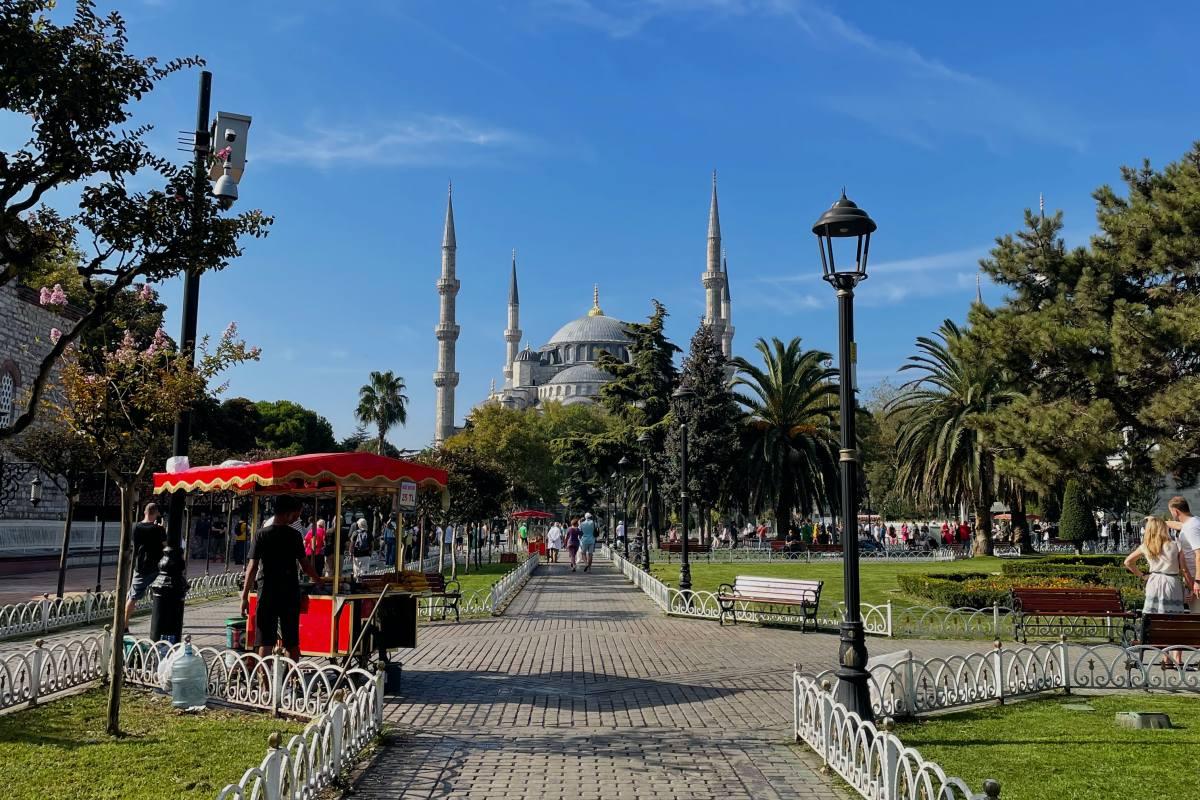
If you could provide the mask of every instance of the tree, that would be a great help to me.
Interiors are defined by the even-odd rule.
[[[733,362],[738,371],[733,383],[735,399],[744,409],[740,471],[742,486],[754,511],[773,510],[779,539],[785,536],[795,508],[834,512],[838,507],[839,472],[837,435],[838,387],[834,380],[837,372],[822,365],[831,359],[830,353],[802,349],[799,336],[784,344],[780,339],[758,340],[755,346],[763,360],[761,368],[738,356]]]
[[[887,414],[888,407],[900,393],[899,388],[885,379],[869,390],[865,405],[859,409],[857,424],[861,452],[860,465],[865,481],[860,483],[860,503],[864,509],[887,519],[916,518],[927,510],[914,496],[899,489],[897,483],[899,469],[896,444],[899,433],[900,414]]]
[[[689,450],[689,495],[696,500],[702,534],[710,521],[710,514],[726,492],[729,473],[738,453],[740,409],[729,387],[726,369],[728,363],[710,326],[702,323],[691,340],[689,355],[684,362],[680,382],[694,392],[694,397],[685,403],[672,397],[672,420],[686,419]],[[667,442],[670,488],[679,488],[679,453],[681,441],[679,425],[675,424],[668,429]]]
[[[377,453],[383,454],[386,432],[396,425],[406,425],[408,397],[403,393],[406,387],[403,378],[395,375],[391,370],[385,372],[371,371],[368,383],[361,387],[359,393],[359,402],[355,414],[357,421],[366,426],[374,425],[377,430]]]
[[[933,336],[917,338],[918,355],[910,356],[901,371],[916,371],[920,376],[905,383],[901,392],[888,407],[888,412],[899,418],[899,434],[896,445],[899,468],[896,481],[902,490],[940,505],[966,504],[974,509],[976,520],[973,550],[977,555],[992,554],[991,509],[997,490],[995,455],[976,419],[993,412],[1018,397],[1004,371],[983,358],[963,358],[959,349],[967,333],[948,319]]]
[[[1096,521],[1085,491],[1078,480],[1072,479],[1067,481],[1063,497],[1058,535],[1060,539],[1072,542],[1077,553],[1081,552],[1083,542],[1094,541],[1097,537],[1097,528]]]
[[[258,401],[255,405],[262,422],[257,441],[259,448],[294,455],[306,453],[332,452],[338,449],[331,424],[325,418],[293,401],[280,400],[276,401]]]
[[[55,338],[31,380],[27,407],[0,431],[0,439],[11,438],[31,425],[53,369],[70,346],[117,314],[121,297],[138,281],[159,282],[191,269],[199,272],[223,268],[241,253],[242,236],[264,236],[271,220],[255,210],[227,218],[206,190],[198,199],[192,193],[190,174],[151,152],[145,141],[150,125],[130,126],[132,107],[169,75],[203,63],[198,57],[176,59],[160,65],[156,58],[138,58],[127,52],[126,22],[115,12],[100,18],[87,0],[78,0],[71,23],[59,26],[51,17],[54,0],[9,0],[0,14],[0,107],[28,125],[29,137],[19,148],[0,153],[0,285],[15,282],[35,287],[49,264],[68,265],[80,290],[76,296],[81,318]],[[58,187],[80,185],[77,212],[63,215],[41,203]],[[162,187],[138,192],[129,186],[134,175],[140,184],[153,174]],[[196,219],[190,210],[195,204],[202,214]],[[79,247],[78,237],[91,240]]]
[[[67,351],[61,371],[61,397],[44,401],[44,411],[52,416],[52,426],[62,429],[83,444],[120,491],[121,533],[118,554],[116,597],[123,598],[127,595],[132,561],[132,528],[135,520],[136,488],[147,469],[155,443],[162,440],[181,412],[202,397],[208,381],[230,365],[257,358],[257,352],[235,338],[236,328],[232,325],[210,353],[207,340],[201,343],[199,356],[193,368],[186,356],[172,351],[164,335],[157,337],[143,350],[131,332],[116,347],[82,356],[76,348]],[[118,735],[123,653],[122,638],[126,625],[123,602],[114,603],[107,730],[110,735]],[[179,557],[169,546],[164,558]]]

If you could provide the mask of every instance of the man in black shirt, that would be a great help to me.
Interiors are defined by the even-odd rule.
[[[161,516],[157,504],[152,502],[145,505],[143,521],[136,524],[133,529],[134,569],[127,600],[125,618],[128,633],[128,622],[138,601],[144,597],[147,591],[158,575],[160,562],[165,548],[166,531],[159,523]]]
[[[317,574],[307,558],[301,533],[292,526],[300,516],[301,504],[298,499],[285,495],[276,499],[273,522],[256,533],[251,544],[241,599],[241,614],[248,614],[250,590],[257,584],[258,599],[255,618],[256,640],[259,656],[269,655],[277,640],[281,640],[291,658],[300,659],[299,620],[301,598],[298,574],[299,567],[317,584],[325,580]]]

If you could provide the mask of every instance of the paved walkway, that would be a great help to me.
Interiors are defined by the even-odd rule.
[[[666,617],[607,564],[598,563],[591,574],[569,573],[564,565],[542,566],[502,618],[421,628],[418,649],[405,661],[404,696],[390,701],[386,715],[398,731],[356,784],[353,796],[364,798],[557,798],[579,800],[594,798],[689,798],[833,798],[846,796],[816,771],[820,764],[810,753],[791,744],[791,670],[797,660],[814,671],[836,662],[836,636],[748,626],[722,627],[710,622]],[[924,656],[980,648],[980,644],[870,640],[873,653],[909,648]]]

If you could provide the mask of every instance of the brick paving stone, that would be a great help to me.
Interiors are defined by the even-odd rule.
[[[591,573],[571,573],[561,565],[543,565],[501,618],[421,627],[418,648],[405,655],[403,694],[388,702],[385,715],[397,734],[355,784],[352,795],[363,798],[559,798],[563,800],[755,798],[812,800],[848,796],[819,772],[819,758],[791,741],[791,673],[795,662],[814,672],[836,663],[837,636],[667,617],[610,566],[598,561]],[[869,640],[872,654],[908,648],[922,658],[985,649],[987,643]]]

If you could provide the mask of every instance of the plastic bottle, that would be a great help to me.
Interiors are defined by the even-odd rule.
[[[204,661],[192,648],[190,636],[186,636],[182,652],[173,663],[171,671],[172,702],[175,707],[181,709],[206,706],[207,670]]]

